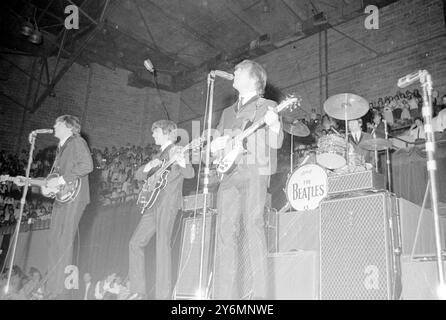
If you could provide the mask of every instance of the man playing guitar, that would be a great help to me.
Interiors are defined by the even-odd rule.
[[[144,210],[140,221],[129,243],[129,276],[131,293],[129,300],[147,299],[146,287],[144,250],[152,237],[156,234],[156,299],[170,299],[172,287],[171,270],[171,237],[176,214],[181,207],[183,178],[194,178],[194,170],[192,166],[186,159],[179,146],[174,145],[177,137],[177,125],[171,120],[159,120],[152,124],[152,135],[156,144],[161,147],[161,152],[145,165],[141,166],[134,175],[137,180],[144,180],[160,167],[164,161],[175,159],[167,176],[167,184],[161,190],[153,206]]]
[[[57,118],[54,125],[54,136],[60,140],[51,173],[47,179],[36,182],[31,182],[38,179],[30,179],[31,183],[40,185],[44,195],[62,190],[69,185],[77,186],[75,192],[69,197],[57,196],[53,206],[48,243],[49,252],[48,257],[47,281],[46,290],[49,294],[49,299],[70,299],[68,292],[65,288],[65,268],[72,264],[73,244],[81,217],[87,204],[90,200],[88,175],[93,169],[93,163],[87,143],[80,135],[81,128],[79,119],[75,116],[69,115],[64,115]],[[23,185],[23,178],[18,177],[13,180],[16,184]]]
[[[278,115],[272,109],[276,106],[275,102],[261,97],[264,91],[267,76],[264,68],[254,61],[244,60],[235,67],[233,86],[239,93],[238,101],[224,110],[217,129],[223,136],[212,140],[211,149],[213,153],[224,148],[228,149],[227,140],[236,133],[246,129],[247,123],[254,123],[262,118],[266,126],[260,128],[253,134],[246,139],[246,151],[241,156],[234,170],[230,173],[224,176],[220,184],[217,196],[217,223],[216,246],[213,299],[242,299],[246,297],[255,298],[266,298],[267,291],[266,287],[267,281],[266,266],[267,251],[264,218],[264,209],[270,174],[275,173],[277,162],[276,149],[280,148],[283,140],[283,133]],[[237,271],[246,261],[245,273],[239,279]],[[240,237],[244,232],[246,237]]]

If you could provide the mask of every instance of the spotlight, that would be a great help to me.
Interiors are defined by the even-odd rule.
[[[23,23],[20,31],[22,35],[29,36],[33,33],[34,29],[32,23],[28,20],[24,22]]]
[[[36,28],[32,34],[30,36],[28,40],[32,43],[36,44],[40,44],[42,41],[42,33]]]

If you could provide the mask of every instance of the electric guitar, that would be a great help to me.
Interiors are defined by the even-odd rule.
[[[151,208],[155,203],[162,189],[164,189],[167,184],[167,178],[170,172],[170,166],[177,160],[174,158],[168,160],[164,159],[157,170],[153,174],[148,177],[143,186],[138,196],[137,203],[141,208],[141,214],[144,214],[145,210]],[[180,149],[178,153],[183,154],[190,149],[194,149],[201,146],[205,138],[199,137]]]
[[[244,144],[244,140],[265,124],[264,117],[263,118],[247,126],[244,131],[233,137],[227,142],[225,148],[214,153],[215,159],[214,161],[217,165],[217,172],[221,175],[230,173],[236,166],[239,159],[245,150],[246,151]],[[277,113],[283,110],[289,108],[294,108],[296,104],[300,106],[301,98],[297,97],[290,96],[283,101],[272,110]]]
[[[74,200],[77,196],[81,187],[81,181],[79,177],[72,181],[54,188],[47,187],[47,180],[54,178],[58,178],[60,175],[56,173],[52,173],[45,178],[28,178],[21,176],[12,177],[8,175],[0,175],[0,182],[10,181],[14,182],[17,186],[24,186],[27,180],[30,185],[40,186],[41,192],[45,197],[53,198],[57,201],[61,203],[66,203]]]

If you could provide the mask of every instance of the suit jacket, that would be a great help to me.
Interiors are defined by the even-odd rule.
[[[171,198],[171,203],[175,208],[180,209],[182,204],[182,194],[183,182],[184,178],[194,178],[194,170],[191,164],[187,161],[185,169],[175,163],[171,165],[171,170],[167,177],[167,184],[163,190],[161,190],[157,200],[154,205],[156,207],[158,203],[161,203],[162,198],[167,197]],[[149,172],[145,173],[143,172],[145,165],[142,165],[135,173],[135,178],[139,180],[143,180],[147,179],[147,177],[152,175],[160,167],[152,168]],[[170,150],[174,147],[174,144],[171,144],[163,151],[153,157],[162,160],[169,160],[169,154]]]
[[[246,145],[248,153],[243,155],[238,165],[247,165],[254,168],[257,173],[263,175],[270,175],[275,173],[277,168],[277,151],[282,145],[284,135],[282,129],[276,134],[268,127],[264,126],[248,137]],[[237,102],[225,109],[221,116],[217,129],[221,135],[228,135],[234,136],[242,131],[249,122],[253,123],[263,118],[269,107],[274,107],[278,104],[271,100],[265,99],[257,95],[252,98],[243,105],[237,111]]]
[[[373,152],[367,150],[360,147],[361,142],[367,141],[368,140],[373,139],[372,135],[366,132],[361,132],[361,133],[359,141],[355,141],[350,132],[349,135],[349,141],[352,146],[353,146],[354,150],[355,153],[360,154],[365,157],[364,158],[366,163],[374,163],[374,159]]]
[[[96,300],[95,295],[95,284],[92,282],[90,282],[90,285],[88,289],[87,296],[87,300]],[[84,300],[86,286],[85,282],[82,281],[79,287],[79,288],[78,300]]]
[[[88,174],[93,171],[93,163],[89,148],[85,140],[79,135],[76,134],[69,137],[57,153],[53,166],[53,172],[59,173],[67,183],[73,181],[77,178],[81,178],[81,188],[77,197],[76,196],[76,201],[84,202],[86,204],[90,203],[90,198]]]

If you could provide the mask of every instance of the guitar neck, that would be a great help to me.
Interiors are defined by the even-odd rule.
[[[258,121],[253,124],[247,129],[245,130],[237,136],[238,141],[239,140],[242,140],[246,138],[252,134],[264,124],[265,124],[265,122],[263,118],[262,119]]]
[[[41,186],[45,186],[46,182],[46,181],[42,179],[32,178],[28,178],[29,184],[34,185]],[[5,177],[7,178],[2,178],[1,181],[9,181],[14,182],[16,178],[14,177]],[[20,179],[25,181],[27,179]]]
[[[241,141],[251,135],[263,125],[265,124],[265,119],[263,116],[262,118],[251,125],[251,126],[235,137],[236,140]],[[296,102],[298,98],[291,98],[284,101],[277,106],[273,111],[277,113],[281,111],[290,105]]]
[[[170,166],[176,161],[174,159],[170,159],[164,163],[153,175],[154,176],[160,175],[162,173]],[[192,142],[188,144],[181,149],[180,153],[184,153],[186,151],[191,147],[192,143]]]

